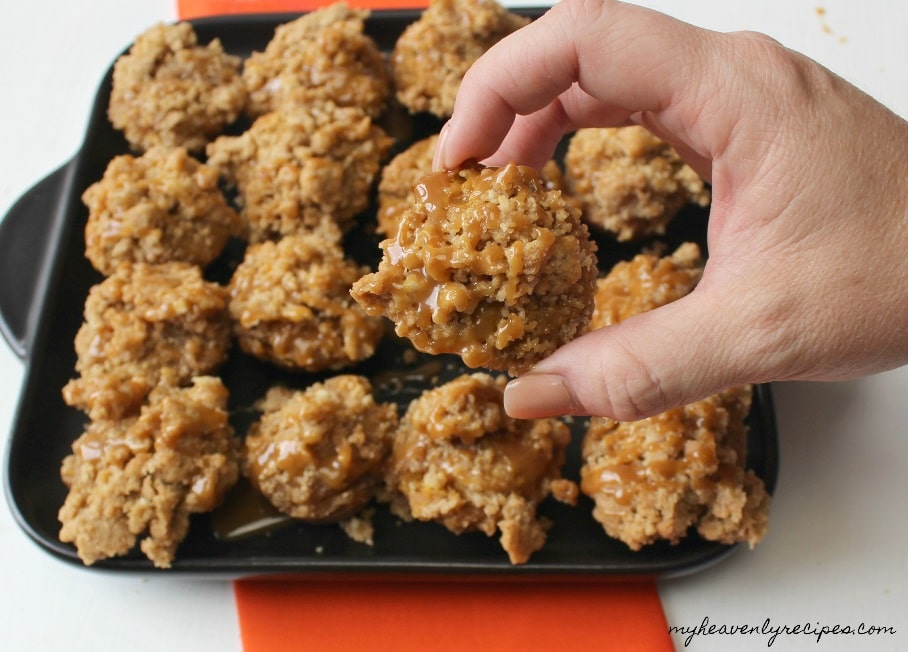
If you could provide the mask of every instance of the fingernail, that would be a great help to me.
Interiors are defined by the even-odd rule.
[[[567,379],[557,374],[530,373],[509,382],[504,391],[504,407],[507,414],[515,418],[538,418],[582,413],[582,408],[575,398]]]
[[[449,119],[442,127],[439,133],[434,152],[432,166],[433,171],[439,171],[445,169],[445,148],[450,121]]]

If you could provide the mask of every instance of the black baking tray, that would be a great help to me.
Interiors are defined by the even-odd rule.
[[[87,212],[80,199],[83,189],[101,177],[110,158],[128,151],[127,143],[105,118],[112,76],[109,69],[99,87],[82,147],[71,160],[27,191],[0,222],[0,328],[9,345],[26,362],[25,376],[5,459],[5,487],[13,515],[26,534],[43,549],[61,560],[81,566],[73,546],[59,542],[57,513],[67,492],[59,476],[60,463],[84,428],[86,416],[62,402],[61,389],[75,374],[74,336],[82,321],[82,310],[89,288],[102,279],[85,259],[83,231]],[[145,573],[232,578],[261,575],[362,575],[535,577],[664,578],[695,572],[726,558],[736,547],[705,541],[693,533],[676,546],[661,542],[635,552],[607,536],[591,516],[592,502],[584,496],[575,508],[546,501],[539,510],[554,522],[545,546],[524,565],[510,565],[497,539],[478,534],[456,535],[433,523],[401,523],[379,505],[374,516],[375,540],[372,547],[352,541],[335,525],[314,525],[294,522],[244,537],[223,536],[224,511],[195,517],[170,570],[158,570],[139,552],[95,563],[92,569],[122,573]],[[455,358],[418,355],[403,362],[407,344],[390,335],[374,358],[348,371],[370,376],[381,395],[384,391],[401,405],[431,385],[468,370]],[[286,373],[234,351],[220,374],[231,391],[230,408],[235,427],[242,436],[254,415],[249,408],[274,383],[303,387],[325,375]],[[276,27],[300,14],[264,14],[215,17],[192,21],[201,44],[219,37],[228,52],[244,57],[268,44]],[[777,436],[770,386],[758,385],[755,390],[750,426],[748,463],[772,492],[777,478]],[[670,252],[683,241],[696,241],[705,253],[707,211],[691,206],[675,219],[661,240]],[[373,11],[366,29],[387,52],[405,27],[419,16],[419,11]],[[438,130],[440,123],[429,116],[408,117],[400,110],[388,124],[398,139],[397,148]],[[378,260],[377,236],[366,226],[355,231],[345,243],[353,256],[374,263]],[[600,266],[605,269],[636,254],[642,245],[619,244],[604,238],[599,241]],[[242,256],[242,243],[234,243],[206,273],[223,282]],[[565,475],[577,480],[580,465],[578,433],[569,449]],[[250,499],[240,487],[227,500]],[[572,423],[575,434],[582,431],[584,419]],[[517,10],[533,18],[541,9]],[[362,224],[369,225],[375,211],[363,215]]]

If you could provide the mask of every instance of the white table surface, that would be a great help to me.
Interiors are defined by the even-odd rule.
[[[894,628],[896,634],[827,636],[779,635],[772,650],[908,650],[908,506],[908,366],[891,372],[852,382],[821,384],[793,383],[774,386],[781,443],[781,472],[772,507],[770,535],[753,552],[743,549],[719,565],[694,575],[659,584],[669,624],[678,626],[760,624],[769,618],[771,626],[856,627],[862,623]],[[0,508],[0,650],[239,650],[241,646],[232,592],[229,582],[115,576],[74,568],[55,560],[35,546],[15,524],[5,500]],[[0,112],[0,217],[34,183],[71,157],[79,148],[97,84],[115,56],[148,26],[177,18],[172,0],[71,0],[64,2],[4,2],[0,22],[0,76],[4,92]],[[816,59],[871,94],[904,117],[908,115],[908,5],[900,0],[765,0],[761,2],[728,0],[649,1],[643,3],[699,25],[725,31],[744,29],[762,31]],[[5,450],[24,373],[24,364],[0,343],[0,444]],[[720,635],[695,636],[688,650],[767,649],[767,635]],[[683,636],[675,636],[679,649],[684,646]]]

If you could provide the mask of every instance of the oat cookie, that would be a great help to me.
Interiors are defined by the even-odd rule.
[[[461,81],[468,68],[487,50],[502,38],[529,23],[529,19],[510,12],[494,0],[432,0],[418,20],[408,26],[397,40],[390,59],[393,80],[397,99],[413,113],[430,112],[441,118],[450,117]]]
[[[238,342],[246,353],[289,369],[315,371],[342,369],[373,355],[386,329],[382,319],[368,316],[349,294],[352,284],[368,270],[347,259],[339,246],[313,235],[284,237],[278,242],[266,242],[250,245],[243,261],[235,271],[229,285],[229,308]]]
[[[753,548],[767,532],[770,499],[762,481],[746,467],[746,417],[750,409],[752,394],[751,386],[742,386],[640,421],[620,422],[600,417],[593,418],[584,439],[582,452],[581,491],[595,501],[593,515],[602,525],[607,534],[624,542],[634,551],[662,539],[676,544],[694,527],[704,538],[728,544],[745,541]]]
[[[384,469],[398,421],[397,408],[394,404],[378,403],[373,398],[371,383],[364,376],[339,375],[301,390],[273,387],[261,403],[262,416],[249,430],[243,448],[243,471],[257,489],[281,512],[309,522],[333,522],[346,520],[360,512],[383,490]]]
[[[595,297],[595,307],[589,328],[596,329],[615,324],[633,316],[672,302],[690,293],[695,287],[702,275],[704,262],[696,243],[683,243],[672,255],[662,257],[652,254],[639,254],[631,260],[617,263],[606,276],[598,279]]]
[[[246,106],[247,94],[240,73],[240,58],[225,53],[220,41],[216,39],[205,46],[198,45],[196,35],[190,23],[183,22],[171,25],[159,24],[140,35],[126,54],[122,55],[114,64],[108,116],[114,127],[122,131],[133,149],[142,152],[156,145],[181,146],[192,152],[203,151],[206,144],[237,118]]]
[[[549,495],[572,505],[578,496],[575,483],[561,477],[565,449],[570,440],[570,430],[558,419],[518,420],[506,416],[502,404],[504,378],[482,373],[461,376],[423,394],[412,402],[403,417],[395,439],[388,474],[388,486],[400,495],[391,505],[404,518],[439,522],[456,534],[478,530],[491,537],[499,532],[501,544],[513,564],[524,563],[545,544],[547,524],[537,516],[537,506]]]
[[[208,146],[208,164],[217,168],[228,185],[236,188],[242,216],[247,223],[248,237],[253,243],[293,234],[318,233],[324,238],[339,241],[344,233],[353,226],[355,216],[367,208],[372,188],[392,141],[360,108],[324,105],[291,111],[275,111],[259,117],[247,131],[238,136],[222,136]]]
[[[374,118],[382,113],[391,86],[387,62],[373,39],[364,33],[365,20],[370,12],[363,10],[352,10],[343,2],[339,2],[310,12],[277,27],[273,37],[262,52],[254,52],[244,63],[242,76],[249,93],[248,114],[257,116],[282,108],[289,110],[301,106],[309,106],[327,101],[337,106],[358,107]]]
[[[141,156],[121,155],[110,161],[101,180],[94,183],[81,196],[90,211],[85,229],[86,256],[97,270],[106,275],[110,275],[120,262],[160,263],[181,261],[204,267],[219,256],[232,236],[240,234],[242,223],[238,215],[228,204],[218,185],[218,171],[193,159],[185,149],[154,146]]]
[[[580,129],[571,137],[565,157],[565,178],[568,191],[581,203],[584,218],[589,224],[612,234],[620,241],[630,241],[664,233],[666,226],[685,205],[692,203],[704,207],[710,204],[710,192],[695,171],[684,163],[672,147],[639,125],[630,127]]]
[[[414,205],[403,214],[397,235],[382,242],[383,257],[377,271],[361,279],[353,286],[353,295],[369,314],[386,316],[394,322],[397,334],[410,339],[418,350],[434,354],[455,352],[468,366],[521,373],[584,330],[592,314],[597,265],[595,246],[575,210],[532,169],[511,164],[501,168],[489,168],[477,165],[430,174],[418,182]]]
[[[191,514],[212,511],[238,478],[238,444],[228,420],[227,391],[218,377],[195,377],[189,387],[179,387],[167,380],[155,388],[137,415],[121,419],[92,421],[72,446],[72,452],[62,463],[61,476],[69,491],[58,515],[62,525],[59,535],[61,541],[74,543],[79,556],[86,565],[130,552],[139,538],[142,552],[159,568],[168,568],[188,531]]]

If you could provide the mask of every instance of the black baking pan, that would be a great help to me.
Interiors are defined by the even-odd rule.
[[[0,325],[7,342],[26,364],[25,378],[5,460],[7,496],[16,521],[35,543],[61,560],[81,566],[73,546],[59,542],[57,513],[67,493],[58,472],[73,440],[81,434],[87,417],[62,402],[61,389],[75,374],[74,336],[82,321],[82,310],[89,288],[102,279],[85,259],[83,231],[87,213],[79,197],[85,188],[101,177],[110,159],[129,150],[125,141],[106,119],[112,73],[109,69],[99,88],[82,147],[71,160],[25,193],[0,223]],[[159,571],[139,552],[98,562],[90,568],[120,573],[145,573],[233,578],[245,576],[319,574],[489,575],[496,577],[562,576],[612,578],[662,578],[696,572],[721,560],[738,547],[704,541],[694,533],[675,546],[662,542],[632,553],[623,543],[608,538],[591,516],[592,503],[583,496],[576,508],[547,502],[539,510],[554,522],[545,546],[524,565],[511,566],[497,539],[478,534],[455,536],[438,524],[399,522],[381,506],[376,507],[374,547],[352,541],[336,526],[284,521],[269,529],[255,519],[254,495],[242,482],[215,513],[193,516],[190,532],[179,548],[171,570]],[[418,355],[393,335],[387,338],[374,358],[348,371],[370,376],[381,399],[394,398],[402,407],[425,388],[469,370],[456,358]],[[233,351],[220,374],[231,391],[231,415],[238,434],[244,434],[251,418],[249,408],[274,383],[303,387],[325,377],[317,374],[289,374]],[[298,16],[289,14],[214,17],[192,21],[201,44],[219,37],[228,52],[244,57],[268,44],[276,26]],[[777,437],[770,387],[757,385],[751,414],[748,464],[772,492],[777,478]],[[677,216],[662,240],[670,252],[683,241],[696,241],[705,253],[707,211],[692,206]],[[419,14],[418,10],[374,12],[367,22],[368,32],[389,52],[398,36]],[[425,116],[409,117],[400,112],[390,126],[399,147],[438,130],[440,122]],[[353,256],[375,264],[379,254],[376,236],[366,227],[356,230],[345,243]],[[637,254],[641,245],[626,245],[603,239],[598,243],[602,269]],[[242,255],[242,243],[235,243],[206,273],[224,283]],[[579,434],[569,450],[565,476],[579,478]],[[236,525],[252,523],[251,534],[237,536]],[[577,434],[586,425],[579,418],[571,424]],[[536,18],[541,9],[517,11]],[[373,215],[365,214],[361,222],[368,225]]]

